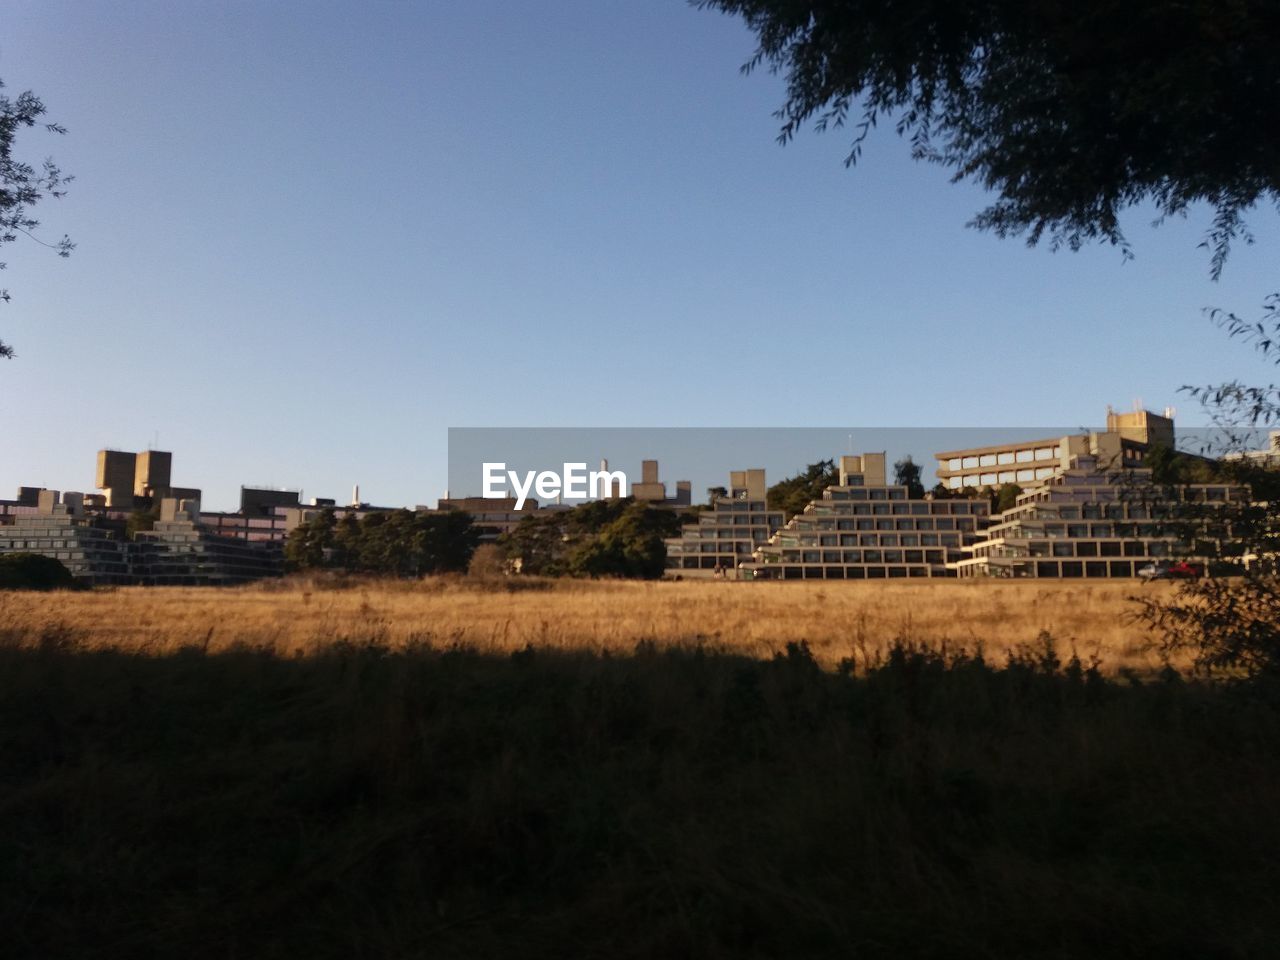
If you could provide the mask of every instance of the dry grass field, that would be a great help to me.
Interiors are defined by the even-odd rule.
[[[853,655],[860,663],[896,640],[981,648],[987,657],[1001,660],[1011,648],[1035,641],[1042,630],[1051,634],[1064,656],[1075,650],[1082,659],[1099,658],[1106,673],[1128,668],[1142,673],[1160,666],[1141,625],[1133,621],[1135,595],[1167,594],[1173,586],[1126,581],[1106,582],[751,583],[531,582],[480,584],[465,580],[339,584],[322,581],[295,580],[236,589],[135,588],[77,593],[0,593],[0,626],[13,642],[35,642],[52,631],[70,634],[78,647],[164,654],[195,646],[212,653],[243,644],[288,656],[310,654],[336,641],[376,642],[396,649],[410,642],[469,646],[480,652],[508,652],[526,647],[629,653],[643,640],[661,647],[699,644],[763,659],[783,650],[789,642],[806,641],[818,662],[828,668]]]
[[[704,584],[441,580],[398,584],[300,580],[232,590],[150,589],[57,593],[0,592],[0,911],[5,957],[370,960],[374,958],[749,957],[1017,957],[1029,960],[1272,956],[1280,939],[1280,818],[1280,703],[1263,689],[1156,670],[1126,598],[1171,588],[1133,583]],[[1055,637],[1056,657],[1037,639],[1043,630]],[[857,671],[830,669],[853,655]]]

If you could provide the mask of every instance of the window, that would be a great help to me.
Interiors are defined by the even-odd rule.
[[[1002,452],[997,455],[997,463],[1000,465],[1005,465],[1014,463],[1014,452]]]
[[[1019,463],[1027,463],[1032,461],[1034,457],[1034,451],[1031,449],[1025,449],[1016,451],[1015,460]]]

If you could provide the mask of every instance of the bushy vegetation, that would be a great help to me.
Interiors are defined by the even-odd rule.
[[[788,519],[802,512],[810,502],[821,499],[823,490],[839,482],[839,471],[834,460],[827,459],[807,466],[804,470],[769,487],[767,491],[767,504],[770,509],[784,511]]]
[[[59,560],[41,555],[29,553],[0,554],[0,589],[48,590],[57,589],[75,589],[78,585],[72,574]]]
[[[285,547],[286,560],[292,570],[336,569],[341,571],[401,576],[412,576],[465,571],[480,537],[480,530],[474,525],[470,514],[460,511],[430,512],[401,510],[371,513],[360,519],[348,512],[340,521],[332,510],[323,510],[291,532]]]
[[[501,542],[509,559],[517,563],[521,573],[545,576],[611,577],[655,579],[663,575],[666,559],[664,539],[679,535],[681,524],[692,521],[694,515],[650,506],[630,498],[587,502],[570,510],[542,512],[525,518],[515,530],[503,536]]]
[[[66,631],[51,630],[38,650],[0,649],[0,909],[12,958],[542,956],[1014,957],[1264,956],[1280,936],[1273,898],[1280,881],[1280,716],[1273,702],[1173,676],[1146,685],[1107,681],[1088,664],[1062,663],[1049,643],[1021,650],[1006,664],[899,644],[887,657],[823,672],[801,644],[766,662],[700,648],[661,652],[646,644],[619,658],[527,649],[503,656],[421,646],[392,654],[372,633],[297,659],[244,649],[210,657],[194,649],[169,658],[81,652]]]

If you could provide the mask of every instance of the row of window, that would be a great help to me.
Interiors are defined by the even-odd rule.
[[[778,546],[782,547],[829,546],[904,546],[908,547],[921,546],[948,546],[957,547],[961,545],[961,538],[958,534],[902,533],[848,534],[813,536],[797,536],[784,533],[779,537]]]
[[[948,471],[954,471],[996,466],[1019,464],[1051,460],[1060,456],[1060,446],[1041,446],[1010,451],[1005,451],[971,456],[951,458],[948,461]]]
[[[765,558],[763,563],[841,564],[845,565],[894,564],[904,563],[941,565],[947,561],[946,552],[942,550],[890,550],[867,549],[863,550],[809,551],[785,550],[773,559]]]
[[[965,487],[980,488],[999,484],[1032,482],[1049,478],[1056,472],[1054,467],[1041,468],[973,474],[948,477],[947,484],[950,489],[961,489]]]
[[[951,530],[974,531],[977,525],[977,517],[927,517],[895,519],[874,519],[868,518],[831,520],[833,519],[817,520],[807,518],[797,518],[790,532],[800,534],[817,531],[841,530],[905,530],[909,531],[928,530]]]

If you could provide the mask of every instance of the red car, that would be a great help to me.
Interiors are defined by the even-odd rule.
[[[1162,561],[1144,566],[1138,572],[1140,576],[1147,580],[1164,579],[1198,579],[1204,575],[1204,569],[1203,565],[1186,561]]]

